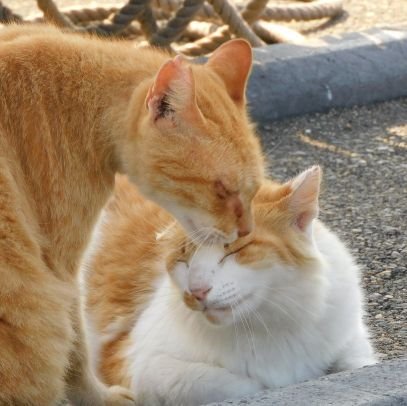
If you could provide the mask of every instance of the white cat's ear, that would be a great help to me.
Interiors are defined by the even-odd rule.
[[[301,231],[308,232],[312,223],[312,220],[318,216],[319,206],[318,202],[320,189],[321,178],[322,172],[320,166],[314,166],[299,175],[288,183],[292,191],[287,197],[286,208],[289,210],[290,216],[293,220],[293,224],[301,230]]]
[[[250,45],[246,40],[240,39],[235,39],[227,42],[219,47],[210,57],[207,63],[222,79],[231,98],[239,105],[243,105],[245,101],[245,94],[246,86],[252,63],[252,50]]]
[[[145,102],[153,122],[168,125],[175,125],[177,116],[182,116],[183,119],[193,119],[202,118],[196,102],[195,91],[195,83],[191,68],[185,61],[181,55],[177,55],[175,58],[168,61],[161,67],[156,76],[153,84],[148,91]]]

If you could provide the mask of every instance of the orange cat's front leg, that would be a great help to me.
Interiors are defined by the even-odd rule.
[[[19,192],[15,181],[4,160],[0,159],[0,405],[15,406],[52,406],[64,397],[64,373],[67,366],[73,338],[69,311],[73,295],[70,284],[57,278],[44,262],[42,257],[35,225],[29,206]]]
[[[134,406],[135,402],[133,393],[128,390],[119,386],[108,387],[98,379],[90,368],[87,353],[87,349],[83,331],[82,319],[78,304],[77,300],[73,310],[72,317],[72,321],[76,336],[73,350],[71,354],[69,369],[66,378],[66,392],[68,399],[73,406],[79,405],[83,406]]]
[[[64,397],[64,375],[71,346],[72,331],[69,321],[69,302],[62,297],[68,292],[60,286],[59,281],[52,281],[52,276],[39,272],[36,276],[37,282],[28,279],[19,279],[19,270],[9,266],[5,267],[0,257],[0,405],[15,406],[24,405],[35,406],[39,405],[48,406],[54,405]],[[1,258],[1,241],[0,243],[0,256]]]

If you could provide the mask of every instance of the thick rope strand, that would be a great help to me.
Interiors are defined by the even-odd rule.
[[[280,5],[276,6],[267,7],[261,16],[261,19],[268,21],[272,20],[275,21],[309,21],[311,20],[337,16],[343,12],[343,0],[318,0],[305,4],[293,4],[281,6]]]
[[[233,0],[130,0],[121,8],[114,6],[78,8],[60,11],[53,0],[36,0],[39,8],[43,13],[43,17],[23,19],[0,2],[0,21],[5,23],[14,22],[22,23],[46,21],[63,28],[76,32],[93,32],[103,35],[129,37],[145,36],[151,45],[175,49],[188,55],[198,55],[211,52],[232,36],[245,38],[254,46],[260,46],[266,43],[284,42],[301,43],[306,40],[303,36],[290,28],[271,23],[268,21],[305,21],[336,16],[342,12],[343,0],[301,0],[304,4],[296,4],[267,6],[269,0],[250,0],[245,4],[234,5]],[[171,45],[180,39],[184,40],[195,40],[195,42],[181,45]]]
[[[0,22],[3,23],[12,23],[21,22],[24,20],[23,19],[20,15],[13,13],[13,11],[9,8],[2,4],[1,0],[0,3]]]
[[[249,41],[250,44],[255,47],[264,45],[263,41],[260,40],[258,36],[254,33],[250,27],[241,17],[238,12],[236,8],[233,7],[229,1],[223,0],[209,0],[214,9],[219,15],[225,24],[229,26],[230,31],[238,37],[242,37]]]
[[[189,24],[193,19],[197,13],[201,8],[204,0],[185,0],[181,8],[177,12],[175,16],[167,23],[166,27],[159,31],[154,34],[150,42],[152,45],[161,46],[166,46],[175,41],[181,36]]]
[[[96,31],[109,35],[118,34],[122,32],[136,19],[140,21],[143,30],[148,36],[153,34],[157,29],[151,8],[149,4],[151,0],[129,0],[127,4],[117,11],[111,23],[103,23],[98,25]]]

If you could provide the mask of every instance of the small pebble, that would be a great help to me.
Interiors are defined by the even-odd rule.
[[[392,271],[390,270],[384,270],[386,271],[379,272],[379,273],[375,275],[382,278],[390,278],[392,274]]]

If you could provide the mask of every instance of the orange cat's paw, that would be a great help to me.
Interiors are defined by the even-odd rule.
[[[136,404],[135,396],[132,392],[127,389],[120,386],[110,386],[107,390],[105,397],[105,406],[135,406]]]

